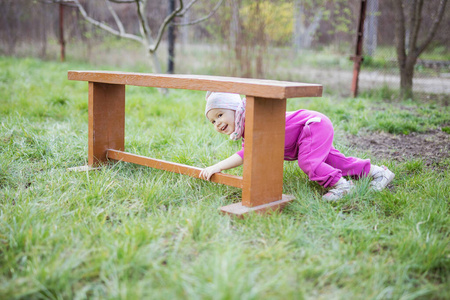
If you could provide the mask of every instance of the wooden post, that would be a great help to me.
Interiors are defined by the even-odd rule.
[[[243,173],[244,183],[242,202],[243,205],[249,207],[257,206],[282,199],[283,177],[284,144],[285,138],[285,121],[286,99],[277,100],[264,98],[251,97],[247,97],[245,125],[244,169]]]
[[[265,212],[280,209],[295,198],[282,194],[283,186],[283,169],[284,155],[286,99],[274,99],[258,97],[247,97],[245,121],[245,136],[244,159],[242,202],[222,207],[221,211],[225,213],[237,216],[242,216],[250,212]]]
[[[107,84],[103,83],[89,82],[89,136],[88,165],[91,167],[96,167],[107,160],[107,149],[124,150],[125,118],[125,85],[117,84]]]

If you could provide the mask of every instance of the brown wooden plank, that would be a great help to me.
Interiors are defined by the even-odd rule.
[[[242,195],[242,203],[244,206],[253,207],[282,199],[283,177],[284,146],[285,134],[285,121],[286,99],[279,101],[272,101],[272,99],[251,97],[247,97],[247,103],[245,117],[245,139],[244,162],[244,170],[243,172],[244,184]]]
[[[177,173],[191,176],[200,179],[199,176],[202,169],[195,167],[161,160],[138,155],[121,151],[113,150],[111,149],[107,151],[107,155],[109,159],[133,163],[158,169]],[[243,182],[242,177],[223,173],[216,173],[211,177],[211,181],[239,188],[243,188]]]
[[[221,212],[237,217],[241,218],[248,214],[252,212],[259,213],[268,213],[281,210],[291,201],[295,200],[294,196],[288,195],[282,195],[282,199],[280,200],[261,205],[252,207],[243,206],[242,202],[231,204],[220,208]]]
[[[270,80],[266,80],[217,76],[195,75],[181,75],[134,73],[98,71],[68,71],[68,80],[74,80],[118,84],[153,87],[209,91],[226,92],[235,93],[250,96],[280,99],[299,97],[320,97],[322,94],[322,85]]]
[[[88,165],[94,167],[99,165],[107,160],[106,153],[106,149],[111,149],[124,150],[125,120],[125,85],[120,85],[89,82],[89,103],[88,107],[89,113],[89,128],[88,133],[89,137],[88,144]]]

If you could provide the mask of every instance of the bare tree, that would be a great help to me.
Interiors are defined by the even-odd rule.
[[[379,0],[367,0],[367,8],[365,21],[364,26],[364,47],[368,56],[373,56],[377,47],[378,24],[379,6]]]
[[[217,11],[221,4],[222,4],[223,0],[219,0],[213,10],[207,15],[203,17],[196,20],[190,20],[187,18],[181,23],[177,23],[173,21],[169,22],[168,33],[168,73],[172,74],[174,73],[175,51],[175,43],[176,37],[175,30],[175,26],[182,26],[186,27],[190,25],[194,25],[204,21],[212,16]],[[169,14],[173,12],[176,8],[175,7],[175,0],[169,0]],[[187,15],[190,10],[186,10],[186,12],[183,16]]]
[[[426,49],[434,37],[439,27],[439,25],[444,15],[447,0],[440,0],[433,19],[432,23],[421,42],[419,42],[419,33],[423,26],[422,19],[422,13],[424,4],[424,0],[394,0],[394,6],[396,13],[395,32],[396,38],[397,58],[400,71],[400,89],[402,98],[412,98],[413,94],[413,83],[414,67],[420,54]]]
[[[151,61],[156,72],[161,73],[161,67],[156,52],[162,40],[163,35],[170,23],[177,25],[187,25],[173,23],[173,20],[177,17],[181,17],[199,0],[191,0],[185,5],[185,0],[178,0],[178,6],[166,16],[155,34],[152,31],[149,25],[149,21],[146,15],[146,11],[148,0],[104,0],[105,4],[113,18],[115,23],[115,27],[107,23],[96,20],[88,14],[83,4],[78,0],[53,0],[54,3],[67,3],[76,6],[85,20],[97,27],[119,37],[129,39],[141,43]],[[126,31],[124,24],[112,5],[113,4],[135,4],[136,11],[140,34],[135,34]],[[196,21],[189,22],[189,24],[195,24],[212,16],[215,11],[219,7],[223,0],[219,0],[219,4],[215,8],[209,15]]]
[[[294,48],[297,52],[300,49],[305,49],[310,48],[314,35],[319,27],[320,22],[322,19],[324,10],[321,6],[315,11],[314,16],[312,20],[307,27],[306,25],[305,14],[305,5],[304,0],[296,0],[294,3],[294,21],[293,40]]]

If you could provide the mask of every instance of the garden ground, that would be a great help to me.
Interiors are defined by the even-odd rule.
[[[356,99],[329,94],[322,98],[288,99],[288,110],[305,108],[320,111],[328,115],[335,125],[336,145],[343,153],[372,159],[373,163],[386,165],[397,174],[389,189],[376,193],[370,191],[367,178],[355,181],[356,191],[335,204],[321,201],[324,190],[305,176],[294,162],[285,162],[283,192],[296,198],[283,212],[265,216],[251,215],[242,220],[218,214],[218,208],[240,200],[240,190],[181,175],[124,163],[111,164],[95,172],[69,172],[67,168],[87,164],[87,83],[67,81],[67,69],[102,69],[84,64],[45,62],[37,60],[0,57],[0,298],[5,299],[392,299],[450,299],[450,229],[449,208],[450,180],[448,152],[448,138],[450,111],[444,96],[401,101],[389,90],[364,93]],[[172,90],[168,96],[162,97],[155,88],[129,87],[127,91],[125,150],[134,153],[200,167],[207,166],[236,152],[241,146],[216,133],[204,118],[204,92]],[[228,172],[239,176],[243,169],[237,168]]]
[[[375,158],[379,160],[393,160],[402,162],[413,159],[419,160],[423,160],[426,166],[439,169],[439,166],[445,167],[447,165],[441,164],[450,158],[450,134],[444,132],[440,129],[434,129],[423,133],[414,132],[409,134],[398,134],[396,135],[384,132],[372,133],[368,133],[356,136],[348,136],[348,141],[351,146],[361,150],[366,150]]]

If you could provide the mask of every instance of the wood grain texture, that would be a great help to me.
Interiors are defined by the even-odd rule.
[[[261,97],[277,99],[282,99],[300,97],[318,97],[322,96],[322,85],[270,80],[266,80],[217,76],[195,75],[178,75],[156,74],[116,72],[96,71],[68,71],[68,79],[73,80],[115,84],[120,84],[151,87],[196,90],[236,93],[249,96]]]
[[[114,160],[128,162],[162,170],[173,172],[186,175],[200,179],[199,176],[202,169],[200,168],[190,166],[166,161],[147,157],[125,152],[111,149],[107,151],[107,158]],[[242,177],[223,173],[217,173],[212,176],[210,181],[235,187],[239,188],[243,188],[243,181]]]
[[[244,168],[243,172],[244,184],[242,195],[242,205],[252,207],[279,200],[282,198],[283,178],[284,147],[285,135],[285,121],[286,99],[278,101],[272,101],[272,99],[252,97],[247,97],[245,117],[245,136],[244,159]]]
[[[99,165],[107,160],[106,153],[106,149],[111,149],[124,150],[125,120],[125,85],[120,85],[89,82],[89,102],[88,109],[89,113],[88,144],[88,165],[94,167]]]

